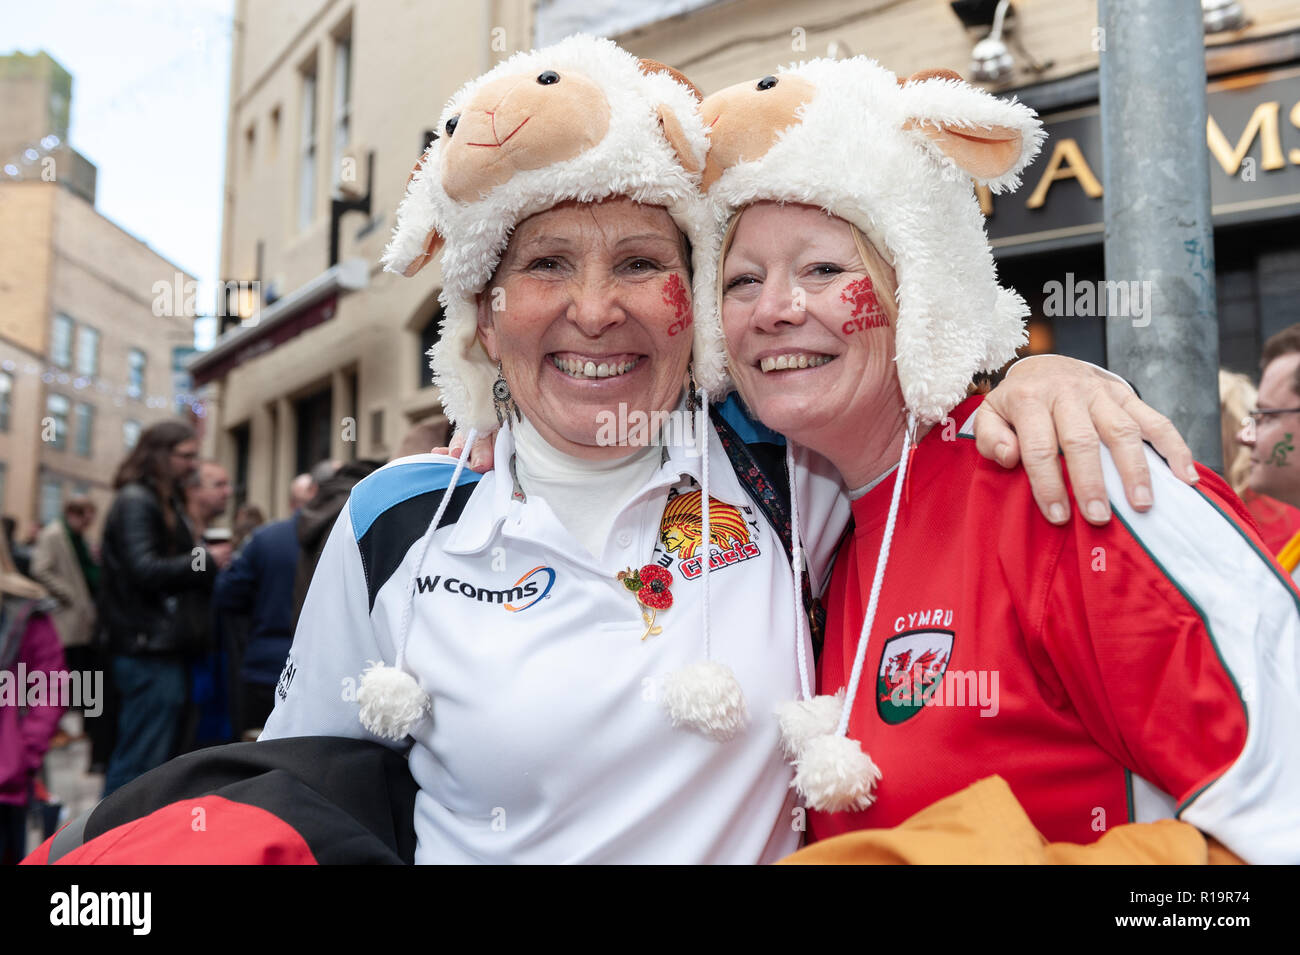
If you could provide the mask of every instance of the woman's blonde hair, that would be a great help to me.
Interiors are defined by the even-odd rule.
[[[1236,441],[1235,435],[1244,426],[1249,412],[1255,407],[1258,392],[1247,375],[1219,369],[1219,381],[1224,477],[1233,490],[1240,494],[1246,489],[1250,470],[1250,450]]]
[[[853,240],[864,269],[874,288],[878,289],[877,300],[885,312],[890,328],[895,328],[898,314],[897,290],[898,286],[895,270],[888,260],[860,231],[851,221],[843,220],[849,226]],[[721,310],[725,289],[725,259],[731,247],[740,218],[746,210],[742,208],[731,217],[723,238],[718,261],[716,294],[719,310],[718,317],[721,322]],[[732,359],[730,347],[725,346],[729,365]],[[741,397],[748,406],[747,396],[741,391]],[[739,383],[732,378],[737,390],[742,390]]]

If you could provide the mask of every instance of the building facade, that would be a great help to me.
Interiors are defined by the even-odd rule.
[[[0,58],[0,94],[5,97],[7,118],[2,131],[6,171],[0,177],[0,508],[17,522],[20,535],[58,516],[68,495],[87,494],[96,502],[100,521],[110,504],[112,475],[142,430],[158,420],[192,412],[178,404],[173,368],[193,347],[193,315],[159,292],[194,281],[191,277],[94,209],[94,168],[66,144],[66,102],[71,94],[70,77],[45,55]],[[44,107],[63,101],[63,127],[57,126],[59,110]]]
[[[409,427],[432,420],[446,428],[424,354],[437,335],[439,271],[433,266],[411,281],[381,272],[378,263],[409,173],[425,147],[444,101],[460,84],[531,41],[525,0],[446,5],[388,0],[367,1],[238,0],[232,64],[221,276],[243,306],[230,308],[216,346],[189,365],[212,423],[204,450],[228,466],[235,485],[235,503],[254,502],[273,518],[286,516],[289,482],[324,458],[342,459],[394,457]]]
[[[972,48],[990,29],[998,0],[648,0],[634,5],[563,0],[489,0],[452,7],[395,0],[239,1],[232,75],[222,273],[260,313],[236,307],[217,348],[192,363],[196,381],[207,383],[210,451],[230,467],[239,495],[282,517],[289,481],[321,459],[394,456],[407,428],[424,420],[443,422],[424,353],[437,337],[439,274],[436,261],[411,280],[383,273],[377,264],[407,177],[444,102],[460,85],[508,55],[579,31],[611,36],[632,52],[679,67],[707,94],[805,57],[868,54],[901,75],[942,66],[970,77]],[[1222,363],[1237,370],[1253,370],[1263,338],[1300,317],[1300,10],[1292,0],[1242,0],[1245,24],[1206,36],[1212,128],[1207,133],[1219,250],[1217,264]],[[1053,282],[1102,280],[1102,196],[1097,67],[1106,38],[1099,33],[1096,0],[1016,0],[1005,24],[1012,71],[986,88],[1027,102],[1042,114],[1051,136],[1020,192],[983,199],[1002,274],[1033,307],[1030,348],[1105,362],[1105,321],[1081,320],[1052,299]]]

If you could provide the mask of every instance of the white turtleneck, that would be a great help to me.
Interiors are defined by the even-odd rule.
[[[661,465],[661,448],[652,445],[616,459],[601,461],[582,459],[557,450],[525,419],[511,423],[515,444],[515,470],[520,486],[526,495],[544,499],[556,517],[597,560],[603,556],[606,541],[616,516],[631,495],[641,488]]]
[[[855,489],[849,489],[848,494],[850,500],[856,501],[878,486],[898,468],[897,463],[883,473],[863,486]]]

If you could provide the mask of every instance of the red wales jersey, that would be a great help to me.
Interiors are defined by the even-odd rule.
[[[859,813],[809,813],[811,836],[818,839],[855,829],[892,827],[933,802],[995,772],[1006,780],[1041,833],[1050,840],[1090,843],[1116,824],[1176,816],[1214,836],[1248,862],[1300,862],[1300,619],[1296,588],[1269,557],[1231,490],[1206,469],[1197,488],[1185,487],[1148,448],[1156,506],[1143,515],[1128,506],[1117,472],[1103,448],[1103,467],[1114,517],[1106,527],[1094,528],[1076,515],[1062,528],[1042,519],[1023,470],[1008,471],[980,456],[968,429],[981,398],[971,398],[920,442],[911,462],[848,731],[882,770],[875,805]],[[855,529],[840,551],[827,597],[828,622],[818,692],[833,693],[848,683],[881,545],[894,482],[893,475],[853,504]]]

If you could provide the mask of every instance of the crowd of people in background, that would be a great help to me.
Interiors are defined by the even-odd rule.
[[[13,518],[4,518],[0,549],[0,668],[12,677],[65,672],[98,675],[103,689],[91,708],[83,693],[78,719],[53,695],[19,706],[0,698],[0,864],[16,863],[26,855],[29,813],[58,803],[46,786],[44,761],[48,751],[84,738],[89,742],[88,773],[104,774],[104,796],[175,756],[207,746],[256,738],[274,705],[274,693],[315,563],[353,485],[385,462],[377,460],[323,461],[290,482],[287,519],[267,523],[262,507],[244,502],[225,523],[234,491],[229,473],[219,462],[200,458],[198,435],[187,423],[170,419],[147,428],[113,477],[113,497],[97,542],[89,538],[97,507],[87,495],[66,499],[60,517],[20,538]],[[400,453],[426,452],[443,438],[438,428],[423,424],[412,427]],[[47,837],[58,823],[57,812],[43,823]]]

